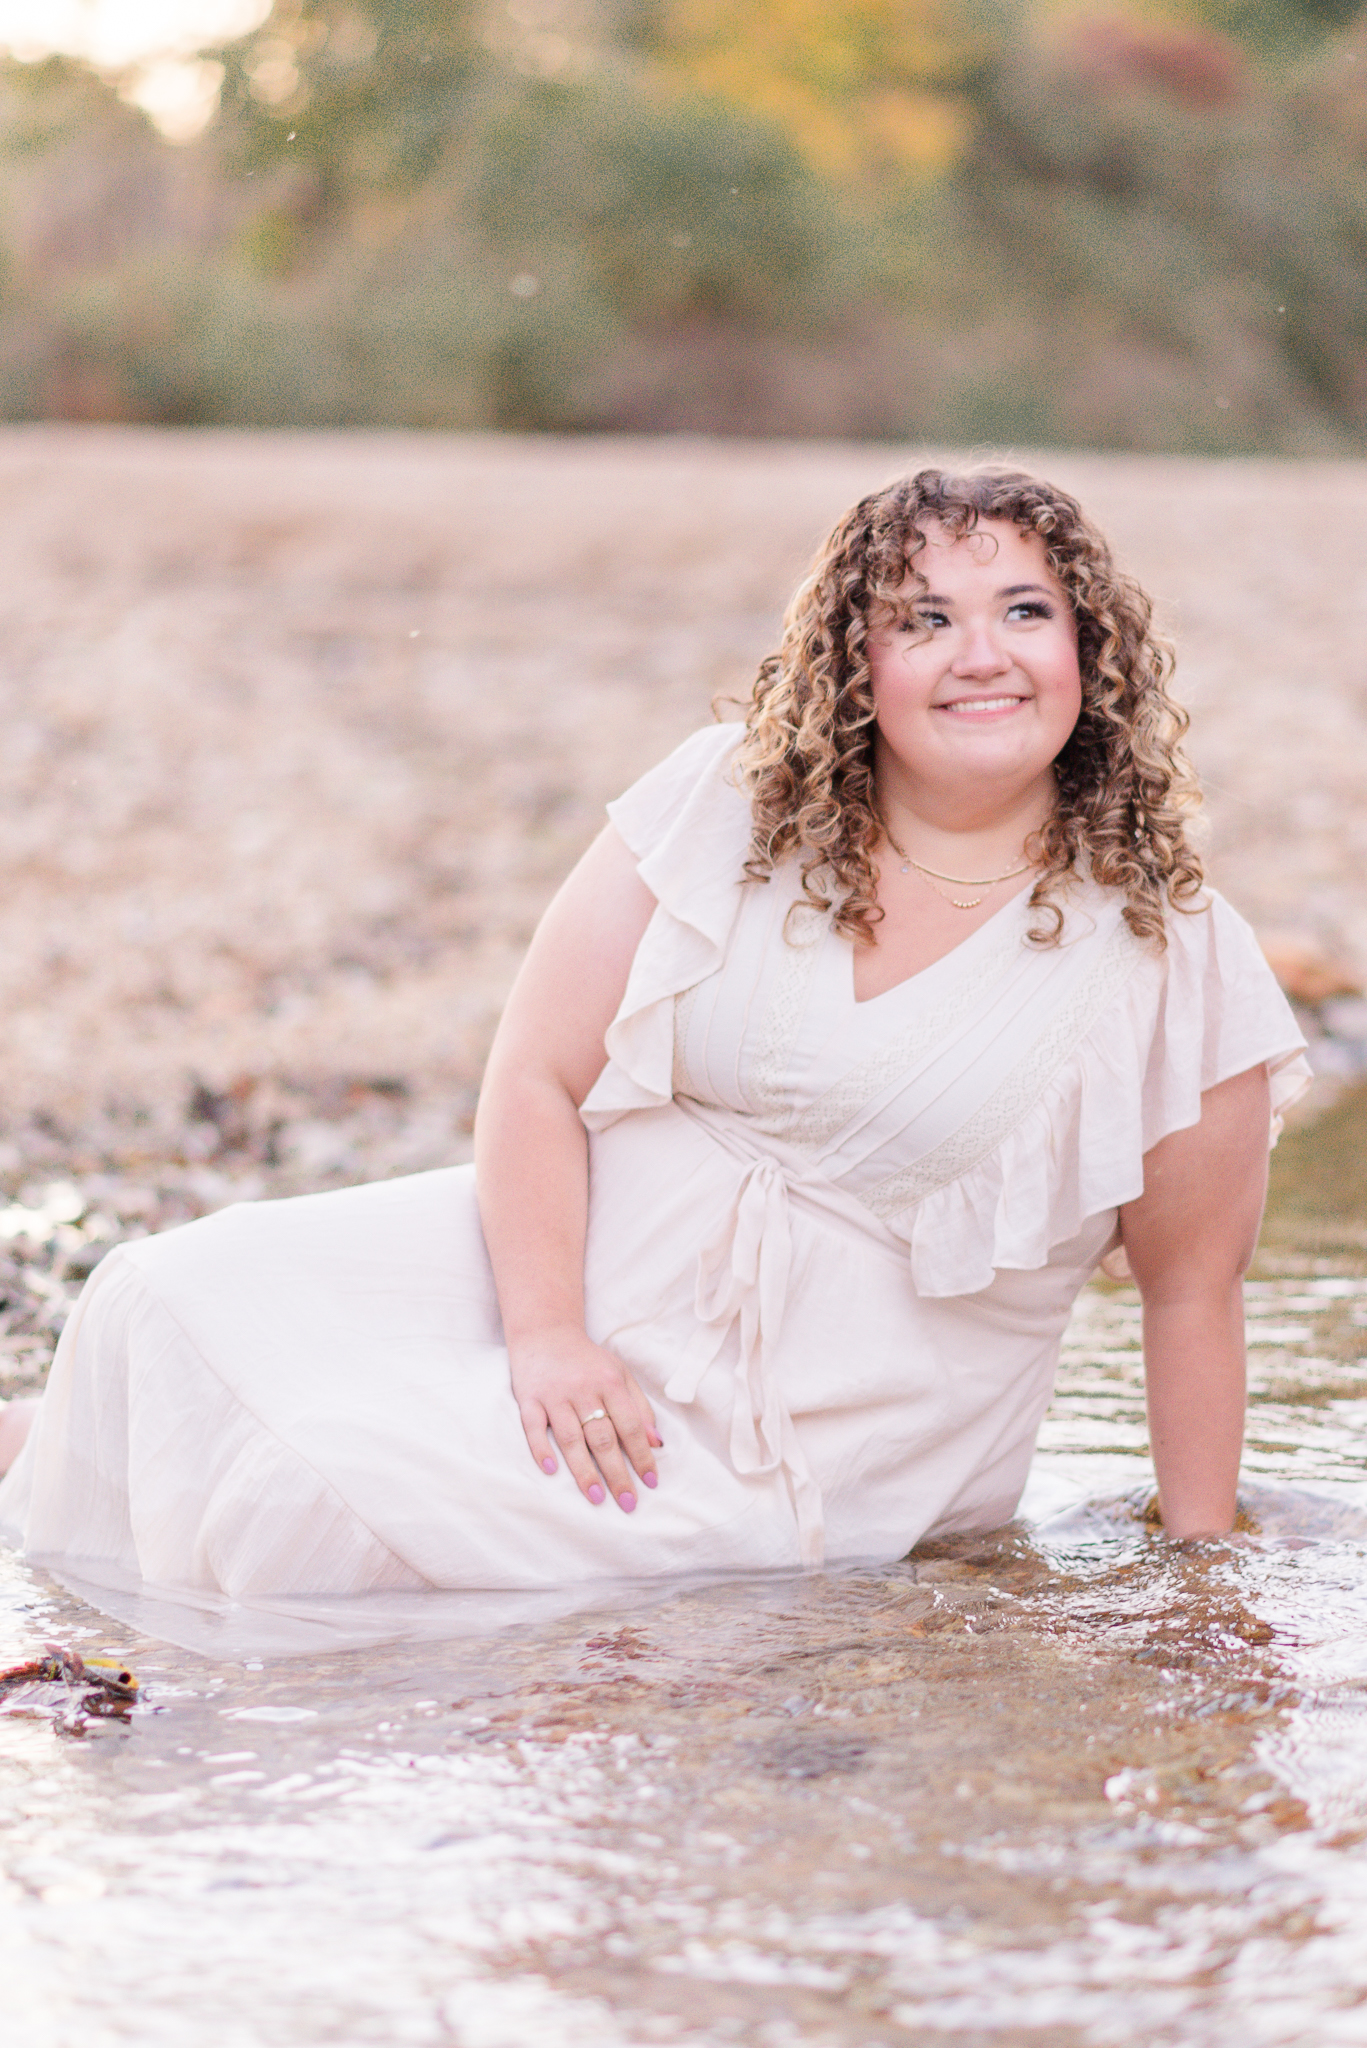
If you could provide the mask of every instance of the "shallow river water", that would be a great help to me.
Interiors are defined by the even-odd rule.
[[[0,1706],[0,1995],[7,2048],[450,2043],[462,2048],[614,2048],[658,2042],[788,2048],[909,2042],[1184,2045],[1367,2044],[1367,1283],[1361,1258],[1287,1257],[1264,1264],[1248,1295],[1253,1395],[1245,1472],[1246,1530],[1232,1544],[1171,1547],[1150,1527],[1136,1299],[1124,1288],[1085,1293],[1021,1518],[993,1535],[926,1546],[891,1568],[633,1592],[494,1629],[483,1610],[449,1618],[460,1635],[336,1649],[264,1617],[201,1616],[173,1649],[154,1611],[116,1623],[11,1558],[0,1562],[0,1656],[10,1665],[49,1640],[131,1661],[144,1689],[127,1716],[84,1718],[65,1687],[17,1689]]]

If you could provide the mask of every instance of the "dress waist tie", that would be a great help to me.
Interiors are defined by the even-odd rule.
[[[820,1565],[824,1557],[824,1516],[820,1490],[810,1470],[778,1385],[777,1354],[792,1258],[787,1179],[778,1161],[766,1156],[754,1162],[741,1181],[732,1210],[717,1235],[700,1251],[694,1304],[700,1325],[697,1339],[665,1386],[666,1397],[686,1405],[692,1402],[737,1320],[740,1334],[728,1450],[735,1470],[744,1476],[785,1469],[796,1514],[801,1562],[806,1566]]]

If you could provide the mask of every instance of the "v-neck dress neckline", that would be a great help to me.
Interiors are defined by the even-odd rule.
[[[832,936],[845,948],[848,958],[847,974],[850,1004],[857,1011],[865,1011],[919,985],[918,994],[933,986],[938,969],[961,966],[966,958],[971,965],[976,942],[991,933],[995,938],[1012,912],[1019,914],[1029,895],[1028,885],[1016,892],[985,921],[935,959],[872,996],[860,998],[854,988],[856,956],[856,943],[845,934],[832,931]]]

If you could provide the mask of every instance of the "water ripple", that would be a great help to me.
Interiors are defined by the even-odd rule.
[[[0,1863],[7,2040],[19,2048],[273,2048],[273,2044],[456,2044],[456,2048],[889,2047],[913,2040],[1240,2048],[1362,2042],[1367,1955],[1367,1281],[1345,1263],[1289,1260],[1249,1289],[1252,1400],[1242,1533],[1228,1544],[1169,1545],[1151,1523],[1136,1300],[1128,1290],[1091,1289],[1080,1304],[1022,1519],[1002,1531],[927,1545],[891,1568],[704,1584],[531,1617],[522,1627],[294,1655],[194,1655],[107,1619],[12,1560],[0,1560],[0,1629],[8,1662],[50,1637],[132,1661],[144,1693],[127,1717],[93,1721],[17,1695],[0,1707]]]

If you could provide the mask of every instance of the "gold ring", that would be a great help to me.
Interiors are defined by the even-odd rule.
[[[588,1423],[598,1419],[606,1419],[606,1410],[601,1407],[581,1419],[581,1428],[587,1426]]]

